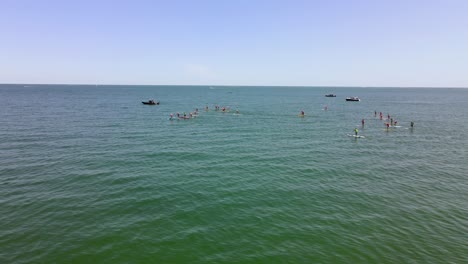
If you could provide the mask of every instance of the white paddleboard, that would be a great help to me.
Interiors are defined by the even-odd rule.
[[[354,135],[348,134],[349,137],[360,138],[366,138],[364,136],[358,135]]]

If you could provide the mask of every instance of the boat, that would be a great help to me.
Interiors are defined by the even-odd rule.
[[[348,97],[347,96],[346,101],[359,101],[361,100],[357,97]]]
[[[334,94],[326,94],[325,97],[336,97],[336,95]]]
[[[146,102],[142,102],[143,104],[148,105],[159,105],[159,101],[155,102],[154,100],[150,100]]]

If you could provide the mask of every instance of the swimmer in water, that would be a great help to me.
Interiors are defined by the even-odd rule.
[[[238,114],[240,113],[238,109],[237,108],[235,113]]]

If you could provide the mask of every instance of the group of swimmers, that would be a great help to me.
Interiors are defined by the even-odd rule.
[[[392,118],[390,114],[387,114],[387,119],[385,120],[390,121],[384,123],[387,129],[387,130],[391,127],[397,127],[398,122]],[[383,120],[383,116],[382,112],[379,112],[379,119],[382,120]],[[377,115],[377,111],[374,111],[374,117],[378,116]]]
[[[387,130],[392,127],[399,127],[397,126],[398,122],[392,118],[390,114],[387,114],[387,122],[384,123]],[[380,120],[384,120],[383,117],[383,113],[381,112],[379,112],[379,118]],[[359,131],[357,127],[354,130],[355,136],[357,136]],[[361,122],[363,128],[365,124],[365,119],[362,119]],[[414,121],[411,121],[410,126],[412,129],[414,126]],[[374,111],[374,117],[377,117],[377,111]]]
[[[224,113],[232,111],[231,110],[231,109],[228,105],[227,107],[225,106],[221,107],[217,105],[215,105],[215,111],[220,111]],[[239,114],[240,112],[237,108],[235,111],[236,114]],[[205,107],[206,111],[208,111],[208,106]]]
[[[226,107],[226,106],[221,107],[217,105],[215,105],[215,111],[230,112],[230,107]],[[206,110],[208,111],[208,106],[206,106]]]
[[[169,120],[180,120],[180,119],[184,120],[194,118],[198,116],[199,112],[197,107],[193,112],[191,112],[188,114],[185,112],[182,113],[184,114],[179,114],[181,113],[177,112],[175,118],[173,113],[170,114]]]
[[[175,117],[171,112],[169,120],[178,120],[183,119],[181,120],[191,119],[196,117],[199,115],[199,111],[197,107],[194,111],[195,112],[191,112],[187,115],[184,111],[182,115],[178,112],[177,112]],[[387,114],[387,119],[385,119],[390,121],[388,122],[383,123],[385,124],[387,130],[391,127],[397,127],[398,122],[391,117],[390,114]],[[228,112],[230,111],[230,107],[224,107],[226,106],[221,107],[217,105],[215,105],[215,111],[222,111],[223,113]],[[299,115],[301,117],[305,117],[305,113],[302,109]],[[383,120],[383,113],[379,111],[379,116],[380,120]],[[355,137],[356,135],[357,137],[359,131],[357,127],[354,130]],[[363,129],[365,125],[365,119],[362,119],[361,122]],[[414,123],[415,122],[411,121],[410,126],[412,128],[414,127]],[[207,104],[205,107],[205,111],[209,111],[209,108]],[[374,111],[374,117],[377,117],[377,111]],[[236,109],[235,113],[238,114],[240,113],[238,109]],[[325,110],[329,109],[327,108],[329,107],[325,106]]]
[[[188,115],[185,111],[182,115],[178,111],[174,117],[174,114],[172,112],[170,115],[169,120],[178,120],[183,119],[181,120],[191,119],[199,116],[199,111],[197,107],[192,113],[191,111]],[[230,112],[230,107],[224,107],[226,106],[221,107],[217,105],[215,105],[215,111],[222,111],[223,113]],[[207,104],[205,107],[205,111],[208,112],[209,110],[209,108]],[[240,112],[237,108],[234,113],[239,114]]]

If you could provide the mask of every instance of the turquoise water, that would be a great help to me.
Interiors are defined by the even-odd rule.
[[[447,89],[248,87],[118,86],[0,85],[0,263],[345,263],[468,263],[468,137],[468,89]],[[382,121],[374,117],[374,111],[390,114],[403,127],[386,130]],[[168,121],[169,113],[190,112],[200,108],[200,116],[191,120]],[[141,101],[153,98],[162,102],[157,106],[142,105]],[[229,114],[213,110],[215,104],[231,107]],[[356,126],[364,139],[349,138]],[[346,96],[360,96],[362,102],[345,102]],[[325,98],[326,93],[337,93],[337,98]],[[297,117],[301,110],[305,111],[306,117]]]

